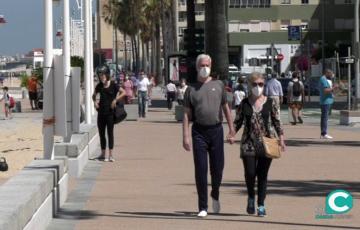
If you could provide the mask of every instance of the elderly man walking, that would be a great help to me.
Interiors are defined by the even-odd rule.
[[[195,169],[195,177],[198,196],[198,206],[199,210],[198,217],[207,217],[208,201],[207,179],[208,165],[208,155],[210,160],[210,164],[211,184],[212,188],[211,195],[213,202],[213,209],[214,213],[220,213],[219,190],[223,174],[224,162],[224,136],[222,122],[222,110],[224,113],[230,130],[227,139],[231,141],[235,133],[232,121],[230,110],[227,103],[224,84],[220,81],[212,79],[210,75],[211,69],[211,59],[209,55],[202,54],[197,57],[196,66],[198,74],[197,78],[198,82],[188,87],[185,93],[184,100],[183,138],[183,146],[186,151],[191,151],[191,140],[190,135],[189,122],[193,120],[192,133],[192,144]]]
[[[283,91],[281,83],[277,80],[277,75],[276,73],[272,73],[271,75],[271,79],[267,81],[265,91],[265,95],[273,99],[278,109],[278,114],[280,114],[280,108],[283,101]]]

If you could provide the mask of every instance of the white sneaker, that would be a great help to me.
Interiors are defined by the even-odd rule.
[[[212,199],[213,203],[212,201],[213,212],[217,214],[218,213],[220,213],[221,206],[220,205],[220,201],[218,200]]]
[[[326,135],[322,135],[321,134],[320,139],[333,139],[333,137],[327,134]]]
[[[203,210],[199,212],[197,216],[203,218],[207,216],[207,211]]]

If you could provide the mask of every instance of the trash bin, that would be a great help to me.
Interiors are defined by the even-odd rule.
[[[21,113],[22,111],[21,105],[21,101],[16,101],[15,108],[15,109],[17,113]]]

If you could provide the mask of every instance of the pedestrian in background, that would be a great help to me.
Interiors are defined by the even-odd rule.
[[[320,138],[323,139],[333,139],[333,137],[328,134],[328,122],[329,114],[331,107],[334,102],[333,91],[335,90],[329,82],[332,78],[334,74],[333,74],[332,70],[328,69],[324,70],[324,75],[320,78],[319,83],[320,98],[321,116],[321,133]]]
[[[243,87],[240,85],[239,84],[235,90],[234,95],[234,103],[236,110],[240,106],[241,102],[245,97],[245,92],[243,91]]]
[[[184,101],[184,97],[187,87],[188,87],[186,83],[186,79],[184,78],[182,78],[180,82],[180,85],[177,91],[177,100],[179,105],[183,105]]]
[[[12,119],[12,115],[10,105],[10,96],[8,92],[8,87],[4,86],[6,87],[3,87],[3,96],[0,100],[0,102],[3,101],[4,101],[4,107],[5,119]]]
[[[215,214],[220,212],[219,190],[221,183],[224,166],[224,136],[222,122],[222,110],[228,122],[229,128],[228,141],[235,134],[232,122],[231,113],[226,100],[225,86],[221,81],[212,79],[210,75],[211,69],[211,59],[209,55],[202,54],[197,57],[196,64],[198,82],[188,87],[185,94],[184,101],[183,136],[183,146],[186,151],[191,151],[191,142],[189,126],[190,121],[193,121],[191,136],[192,136],[192,145],[195,169],[195,177],[198,196],[198,208],[199,210],[198,217],[206,217],[208,209],[208,191],[207,187],[208,157],[209,157],[210,166],[211,184],[212,188],[211,195],[213,202],[213,210]]]
[[[176,95],[177,89],[175,84],[170,80],[168,84],[166,86],[166,90],[167,102],[168,110],[171,110],[172,109],[173,101],[175,101],[176,97]]]
[[[236,132],[238,132],[244,123],[244,128],[241,140],[240,156],[243,162],[248,196],[247,211],[248,214],[255,214],[255,182],[257,177],[257,193],[258,197],[257,202],[257,215],[261,217],[266,216],[265,201],[267,186],[267,179],[272,159],[266,157],[262,142],[261,136],[264,135],[268,137],[274,136],[272,126],[280,139],[282,151],[285,151],[284,133],[281,126],[278,105],[272,98],[264,96],[263,94],[265,82],[264,76],[260,73],[252,73],[249,79],[250,93],[249,97],[244,99],[238,108],[236,118],[234,122]]]
[[[293,120],[292,124],[296,126],[297,120],[300,124],[304,123],[301,115],[301,111],[303,107],[305,95],[304,86],[302,82],[301,80],[300,82],[299,72],[293,72],[292,75],[292,81],[289,82],[287,89],[288,94],[287,97],[289,108],[291,109],[292,113]]]
[[[27,83],[27,87],[29,95],[29,98],[32,111],[33,110],[38,109],[38,102],[37,104],[38,96],[38,92],[37,88],[38,82],[37,78],[33,73],[32,75],[29,79]]]
[[[280,114],[280,111],[281,105],[283,102],[283,91],[281,83],[277,80],[277,75],[276,73],[272,73],[271,75],[271,79],[266,82],[266,85],[264,95],[268,96],[268,97],[273,99],[277,106],[278,110],[278,114]]]
[[[138,88],[138,106],[139,104],[138,111],[139,117],[141,117],[145,118],[146,116],[146,109],[148,97],[149,88],[150,84],[149,80],[143,71],[141,71],[139,77],[140,75],[139,81],[137,86]]]
[[[152,97],[153,89],[156,85],[154,76],[152,75],[150,75],[149,78],[150,85],[149,86],[148,101],[148,105],[150,106],[152,105],[151,101]]]
[[[125,103],[128,104],[132,104],[132,100],[134,96],[134,87],[133,83],[129,78],[127,74],[125,77],[125,80],[123,84],[124,90],[125,88],[126,96]]]
[[[104,65],[104,66],[99,67],[97,73],[99,78],[99,82],[96,86],[94,93],[92,97],[95,107],[98,112],[97,120],[97,124],[99,132],[101,148],[101,155],[96,159],[113,162],[114,160],[113,155],[114,139],[114,135],[113,131],[114,127],[114,111],[117,102],[123,99],[126,95],[125,90],[120,87],[119,89],[115,82],[111,81],[110,74],[110,70],[108,66]],[[108,158],[106,158],[106,132],[107,130],[108,142],[108,147],[109,151]],[[101,95],[100,96],[100,100],[97,102],[97,94]]]

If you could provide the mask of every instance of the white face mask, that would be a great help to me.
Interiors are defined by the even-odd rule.
[[[201,78],[205,78],[209,77],[211,71],[209,67],[203,67],[202,68],[201,67],[199,71],[199,75]]]
[[[293,80],[294,82],[298,82],[300,80],[298,78],[294,78]]]
[[[252,90],[252,94],[257,97],[261,96],[263,92],[264,87],[256,86],[257,87],[253,87]]]

